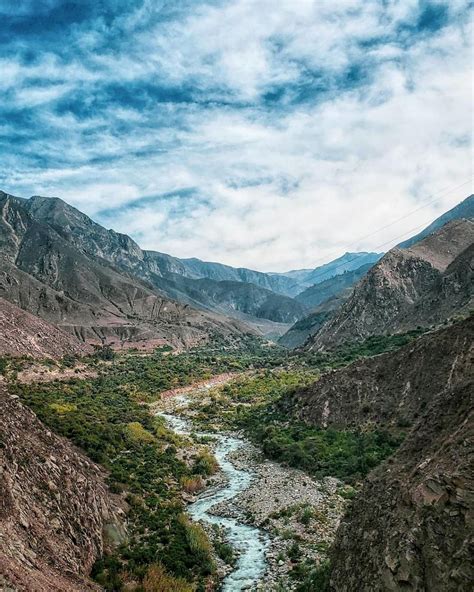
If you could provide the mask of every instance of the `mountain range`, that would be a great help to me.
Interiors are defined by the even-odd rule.
[[[442,321],[459,312],[468,310],[472,305],[472,276],[474,195],[471,195],[451,210],[438,218],[414,238],[402,243],[388,252],[374,264],[340,275],[300,293],[296,298],[308,306],[316,306],[308,316],[298,321],[279,341],[283,346],[296,348],[305,345],[309,349],[321,349],[338,346],[348,339],[364,339],[373,335],[404,331],[420,326],[428,326]]]
[[[194,259],[179,259],[163,253],[143,250],[129,236],[106,229],[61,199],[36,196],[26,199],[0,192],[0,297],[85,342],[148,347],[166,343],[176,346],[195,345],[215,336],[233,339],[249,333],[279,336],[310,311],[308,305],[291,297],[304,290],[304,285],[288,277]],[[332,267],[324,266],[324,275],[340,273],[351,262],[337,260]],[[35,355],[35,347],[28,347],[28,352]]]
[[[116,347],[152,347],[166,343],[177,347],[195,345],[217,337],[232,341],[250,333],[278,339],[287,347],[298,347],[311,337],[311,349],[336,345],[350,333],[363,337],[374,333],[401,330],[419,322],[423,324],[442,320],[450,311],[443,309],[441,292],[449,287],[453,291],[469,277],[469,246],[472,242],[471,227],[465,223],[452,228],[445,242],[452,240],[458,251],[441,254],[445,246],[442,239],[437,242],[429,238],[431,231],[441,228],[447,222],[472,217],[472,196],[439,218],[418,236],[429,242],[404,244],[385,255],[370,252],[346,253],[333,261],[312,269],[293,270],[285,273],[266,273],[192,258],[180,259],[160,252],[144,250],[129,236],[105,228],[59,198],[35,196],[26,199],[0,192],[0,297],[83,343],[109,343]],[[393,269],[415,267],[420,282],[418,268],[424,266],[425,278],[418,288],[412,313],[402,307],[403,299],[414,300],[406,282],[400,285],[397,319],[389,321],[388,303],[380,296],[384,283],[394,279]],[[461,290],[456,297],[457,308],[469,307],[469,297]],[[427,304],[430,298],[439,300],[439,312],[425,312],[438,306]],[[367,310],[362,310],[357,301],[364,302]],[[35,356],[32,345],[27,351]]]

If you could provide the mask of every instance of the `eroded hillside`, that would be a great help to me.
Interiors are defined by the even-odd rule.
[[[66,440],[55,435],[42,424],[33,413],[19,402],[18,397],[9,395],[4,386],[0,385],[0,426],[1,442],[0,455],[2,472],[0,478],[0,588],[21,592],[83,592],[87,590],[100,590],[87,577],[94,562],[104,550],[104,530],[114,533],[116,540],[124,536],[123,513],[112,497],[105,484],[103,471]]]

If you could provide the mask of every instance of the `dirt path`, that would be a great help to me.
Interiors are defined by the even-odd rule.
[[[160,393],[160,398],[161,400],[181,395],[188,394],[194,391],[202,389],[208,389],[225,384],[244,374],[243,372],[237,372],[235,373],[224,373],[205,380],[199,381],[186,386],[168,390]],[[152,404],[153,407],[156,404]]]

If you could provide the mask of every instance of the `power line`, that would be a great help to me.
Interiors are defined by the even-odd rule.
[[[413,214],[438,201],[443,197],[451,192],[460,188],[471,182],[473,175],[471,177],[462,183],[451,187],[448,187],[431,194],[429,201],[423,202],[423,204],[399,218],[367,235],[360,238],[346,246],[346,250],[360,243],[360,241],[364,240],[396,224],[396,223],[408,218]],[[398,239],[396,237],[378,246],[372,248],[376,249],[380,248]],[[356,258],[346,261],[332,269],[336,269],[360,257],[355,257]],[[315,263],[327,260],[327,258],[331,256],[331,254],[315,260]],[[430,223],[428,222],[416,228],[422,228]],[[333,255],[337,254],[340,250],[333,252]],[[412,232],[411,230],[405,232],[402,236],[407,233]],[[434,199],[430,198],[437,195]],[[322,275],[326,274],[323,270]]]
[[[406,235],[426,227],[428,223],[425,223],[406,231],[402,234],[374,247],[375,250],[379,249],[398,240],[402,238]],[[359,260],[364,258],[364,256],[356,256],[335,266],[331,268],[331,272],[350,263],[359,259]],[[310,280],[316,279],[325,275],[328,271],[322,270],[322,273],[316,275]],[[335,276],[331,276],[326,279],[331,279]],[[314,282],[311,287],[317,283]]]

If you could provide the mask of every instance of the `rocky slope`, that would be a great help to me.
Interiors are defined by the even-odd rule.
[[[87,577],[92,566],[104,547],[104,531],[113,532],[117,541],[125,535],[122,521],[123,513],[107,490],[101,470],[65,440],[49,432],[32,412],[23,406],[0,385],[0,433],[1,437],[0,460],[0,589],[15,592],[80,592],[99,589]]]
[[[311,387],[297,393],[291,402],[305,421],[323,427],[368,429],[369,425],[408,431],[408,436],[397,452],[369,475],[340,525],[331,554],[331,590],[338,592],[411,591],[454,592],[470,589],[474,576],[471,559],[470,539],[473,527],[474,493],[474,422],[472,400],[474,372],[474,318],[471,317],[439,331],[428,334],[395,352],[387,353],[326,375]]]
[[[464,383],[472,372],[474,333],[474,316],[446,328],[428,333],[398,350],[356,362],[343,369],[324,374],[318,382],[294,394],[288,406],[300,419],[313,425],[338,428],[379,426],[388,427],[406,427],[412,424],[429,405],[434,394],[446,387]]]
[[[347,296],[344,291],[341,296],[333,296],[314,308],[314,310],[306,316],[298,321],[287,330],[278,340],[278,344],[290,349],[295,349],[303,346],[311,337],[317,333],[326,322],[331,318],[347,299]]]
[[[433,396],[431,404],[399,450],[392,457],[369,476],[339,528],[332,554],[332,589],[338,592],[408,591],[419,592],[457,592],[471,589],[474,576],[470,538],[473,530],[474,453],[472,445],[474,438],[474,421],[471,398],[473,384],[448,386]]]
[[[366,275],[373,264],[369,263],[353,271],[347,271],[308,288],[294,298],[309,308],[313,309],[309,314],[298,320],[278,340],[279,344],[290,349],[294,349],[302,346],[323,327],[350,296],[354,284]]]
[[[28,210],[36,203],[3,194],[0,199],[0,296],[87,342],[109,341],[117,345],[144,343],[170,343],[174,345],[190,345],[205,341],[214,335],[233,338],[249,331],[248,327],[218,315],[202,312],[164,297],[148,283],[127,273],[97,253],[107,254],[107,249],[112,249],[117,259],[124,258],[130,251],[127,238],[117,234],[112,243],[102,244],[99,237],[91,231],[97,254],[81,248],[80,240],[88,242],[86,233],[67,233],[67,222],[59,217],[55,227],[46,222],[33,218]]]
[[[337,346],[346,341],[362,340],[372,335],[405,331],[420,326],[429,326],[471,309],[473,300],[473,266],[474,220],[454,220],[408,249],[394,248],[385,255],[355,287],[350,297],[339,310],[314,336],[308,343],[309,349],[319,349]]]
[[[104,260],[121,272],[145,282],[163,295],[196,308],[240,319],[244,313],[246,322],[259,326],[259,322],[253,323],[254,319],[266,319],[273,322],[290,324],[305,314],[305,307],[280,293],[291,291],[292,281],[245,269],[237,269],[215,263],[207,263],[194,259],[178,259],[162,253],[142,250],[130,237],[105,228],[93,221],[87,216],[58,198],[33,197],[27,200],[21,200],[22,205],[35,221],[46,224],[67,242],[89,258]],[[263,301],[272,302],[271,306],[262,306]],[[274,292],[267,288],[275,288]]]
[[[23,310],[0,297],[0,355],[11,355],[15,356],[22,355],[38,358],[59,358],[67,354],[78,355],[84,355],[90,352],[90,348],[73,336],[62,331],[56,327]]]
[[[399,248],[408,248],[434,232],[452,220],[463,219],[474,219],[474,195],[470,195],[464,200],[456,206],[436,219],[423,230],[421,232],[398,245]]]

